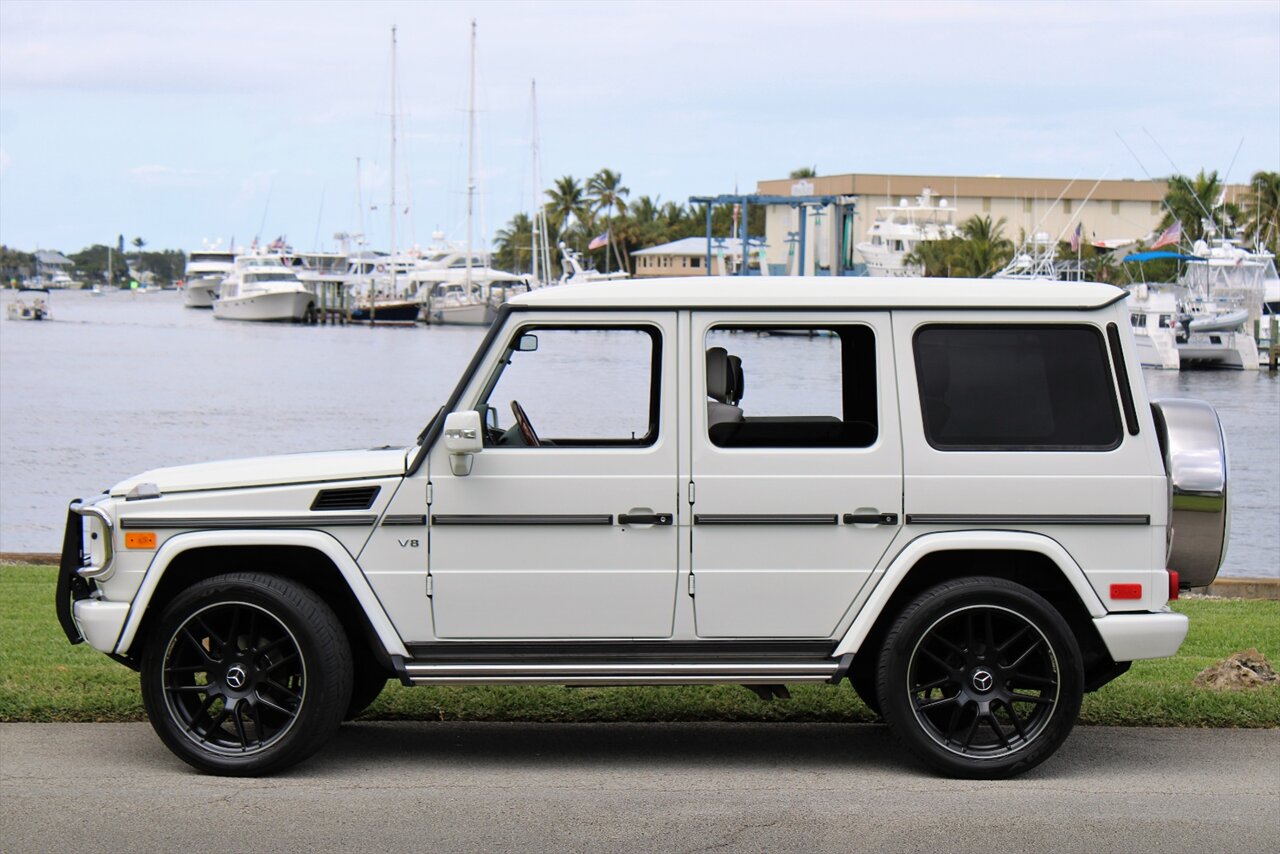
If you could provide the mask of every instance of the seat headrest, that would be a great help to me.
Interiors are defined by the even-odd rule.
[[[745,379],[742,364],[742,359],[738,356],[729,354],[728,359],[731,375],[730,403],[737,406],[744,397],[745,389]]]
[[[713,347],[706,351],[707,396],[721,403],[728,403],[732,388],[732,372],[729,364],[727,351],[722,347]]]

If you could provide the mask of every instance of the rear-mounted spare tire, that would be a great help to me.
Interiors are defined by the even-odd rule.
[[[1225,558],[1230,524],[1228,493],[1227,447],[1218,415],[1212,406],[1202,401],[1186,399],[1162,399],[1151,403],[1170,488],[1170,517],[1167,567],[1179,573],[1180,585],[1184,587],[1205,587],[1213,582]]]

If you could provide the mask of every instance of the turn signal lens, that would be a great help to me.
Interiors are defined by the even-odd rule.
[[[1169,587],[1169,592],[1168,599],[1171,601],[1179,599],[1179,592],[1180,588],[1179,579],[1179,574],[1176,570],[1168,569]]]
[[[1110,598],[1113,600],[1137,600],[1142,598],[1142,584],[1112,584],[1110,587]]]
[[[125,547],[129,549],[155,549],[157,540],[155,532],[127,532],[124,539]]]

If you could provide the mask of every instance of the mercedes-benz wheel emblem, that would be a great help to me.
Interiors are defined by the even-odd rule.
[[[994,679],[991,673],[981,669],[974,672],[972,676],[972,683],[974,688],[980,692],[985,692],[990,690],[993,684]]]
[[[239,689],[243,687],[248,680],[248,676],[247,672],[243,666],[239,664],[233,664],[226,672],[225,680],[228,686],[233,689]]]

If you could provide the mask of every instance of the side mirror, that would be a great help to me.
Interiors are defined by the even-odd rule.
[[[538,339],[536,335],[531,333],[526,333],[521,335],[516,343],[515,350],[521,352],[532,352],[538,350]]]
[[[450,412],[445,418],[444,431],[445,447],[449,451],[451,470],[455,476],[466,476],[470,474],[473,462],[473,454],[483,451],[483,434],[480,413],[474,410]]]

